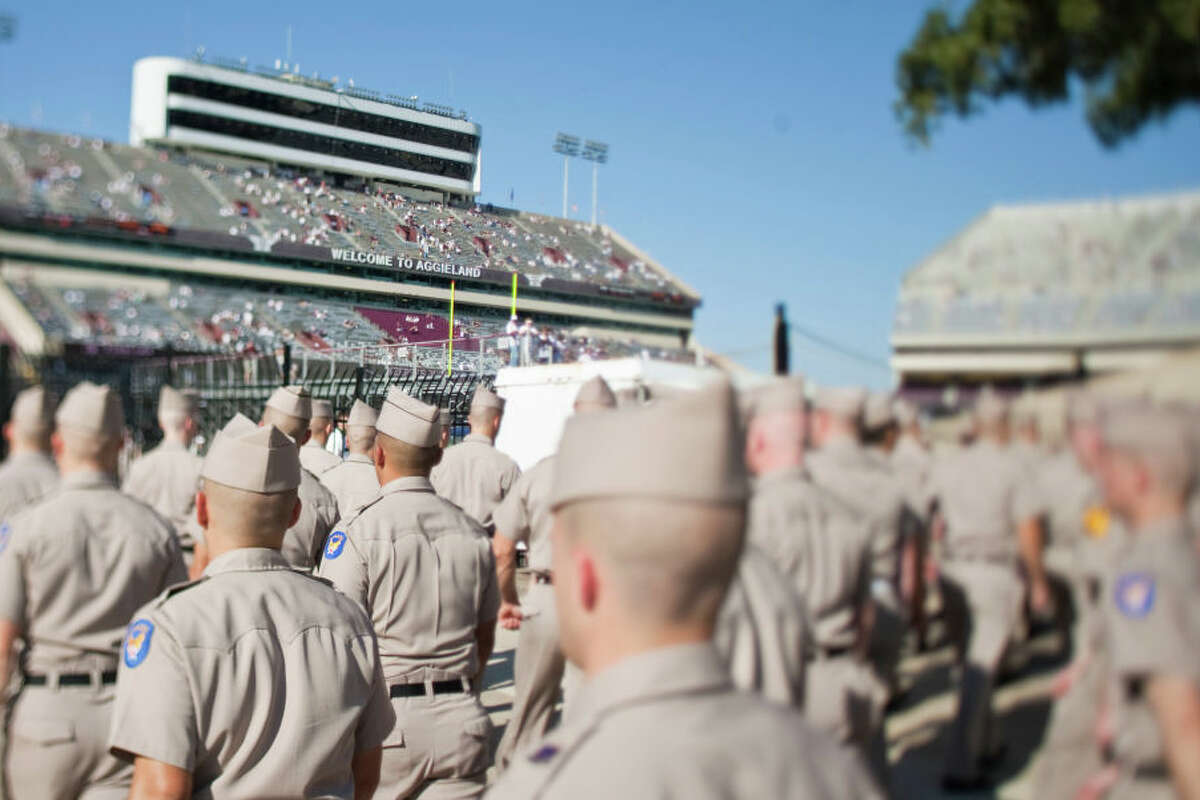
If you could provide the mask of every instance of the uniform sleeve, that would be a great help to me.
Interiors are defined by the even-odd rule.
[[[355,602],[370,615],[369,598],[368,592],[369,584],[366,560],[350,532],[345,529],[344,522],[337,525],[326,541],[321,560],[316,570],[317,575],[330,581],[343,594]]]
[[[388,688],[384,680],[377,642],[373,635],[370,639],[374,665],[370,693],[357,727],[355,739],[355,753],[358,754],[380,746],[391,732],[395,724],[395,715],[390,699]]]
[[[501,488],[502,496],[507,496],[513,486],[520,477],[521,473],[520,469],[516,463],[510,460],[501,477]]]
[[[483,574],[483,588],[478,615],[479,624],[497,620],[500,604],[500,597],[494,555],[489,539],[481,539],[480,549]]]
[[[182,649],[173,636],[161,627],[161,620],[152,614],[137,617],[130,625],[124,641],[109,739],[110,750],[117,757],[128,759],[138,755],[191,772],[194,767],[197,747],[195,714]]]
[[[1118,575],[1112,583],[1106,603],[1106,619],[1110,629],[1112,668],[1115,675],[1126,680],[1150,677],[1154,675],[1169,675],[1193,679],[1200,677],[1200,666],[1195,657],[1197,643],[1186,638],[1189,631],[1185,591],[1160,574],[1150,571],[1128,571]]]
[[[1014,519],[1019,524],[1031,518],[1040,516],[1045,513],[1047,506],[1044,495],[1033,475],[1018,467],[1016,471],[1016,482],[1013,495],[1013,511]]]
[[[13,522],[0,522],[0,618],[5,619],[23,629],[24,625],[26,595],[22,553],[23,543],[19,535],[20,524]]]
[[[169,533],[166,546],[166,568],[164,572],[163,584],[159,588],[160,592],[171,586],[188,581],[188,571],[184,561],[180,542],[178,537],[172,529]]]
[[[493,521],[495,529],[514,542],[528,542],[531,531],[527,501],[527,486],[528,482],[523,475],[493,511]]]

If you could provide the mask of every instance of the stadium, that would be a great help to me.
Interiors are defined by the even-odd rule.
[[[524,357],[529,364],[632,356],[695,362],[692,322],[699,295],[611,228],[475,203],[481,184],[481,129],[462,111],[287,71],[173,58],[145,58],[134,66],[129,144],[0,126],[0,335],[14,357],[20,379],[67,384],[86,375],[120,375],[135,428],[142,426],[140,403],[164,380],[228,391],[228,377],[236,373],[254,397],[284,379],[342,381],[320,394],[371,395],[364,381],[420,377],[457,411],[465,391],[509,361],[518,344],[505,330],[512,313],[536,327]],[[226,405],[210,409],[213,422],[232,412]]]

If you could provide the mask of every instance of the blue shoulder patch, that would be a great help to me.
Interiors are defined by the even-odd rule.
[[[529,756],[529,760],[533,763],[545,763],[551,760],[558,754],[559,750],[555,745],[544,745]]]
[[[328,560],[333,560],[339,557],[343,553],[347,538],[347,534],[342,531],[334,531],[328,538],[325,549],[324,558]]]
[[[1114,588],[1114,600],[1119,611],[1126,616],[1135,619],[1144,618],[1152,609],[1155,601],[1156,585],[1153,575],[1146,573],[1125,573],[1117,578]]]
[[[0,523],[0,553],[3,553],[6,549],[11,538],[12,532],[11,528],[8,522]]]
[[[155,627],[153,623],[145,619],[140,619],[135,621],[129,626],[123,648],[123,658],[127,667],[134,668],[141,664],[149,653],[152,637]]]

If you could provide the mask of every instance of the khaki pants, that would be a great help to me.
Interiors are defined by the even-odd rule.
[[[548,730],[564,674],[565,660],[561,650],[553,588],[547,584],[533,583],[523,599],[523,608],[536,613],[522,621],[517,646],[514,667],[514,698],[511,717],[497,749],[496,768],[502,771],[514,756],[523,754],[538,742]]]
[[[1023,588],[1014,566],[984,561],[948,561],[943,568],[942,592],[947,626],[965,660],[955,721],[951,729],[946,761],[946,775],[962,778],[974,778],[979,774],[983,758],[993,748],[996,741],[991,704],[996,674],[1006,647],[1019,620],[1023,599]]]
[[[1093,658],[1066,694],[1055,703],[1033,774],[1033,797],[1074,797],[1086,780],[1104,767],[1094,733],[1095,727],[1104,689],[1104,672],[1099,658]]]
[[[887,767],[882,728],[883,713],[887,698],[886,688],[868,665],[848,654],[831,658],[819,657],[807,665],[805,684],[804,715],[811,725],[829,735],[835,740],[858,753],[864,765],[868,766],[880,787],[887,787]]]
[[[492,725],[485,709],[474,694],[463,693],[409,698],[394,698],[392,702],[396,717],[395,727],[383,744],[380,784],[374,796],[378,800],[399,800],[403,798],[422,798],[426,800],[454,800],[479,797],[483,791],[490,762],[490,740]]]
[[[889,586],[882,586],[872,592],[875,613],[868,653],[868,659],[885,686],[890,696],[898,690],[898,671],[902,646],[907,628],[907,622],[904,609],[895,591]]]
[[[8,730],[8,751],[6,757],[6,772],[8,796],[17,800],[116,800],[128,797],[132,776],[132,765],[109,754],[108,741],[115,687],[108,686],[98,690],[91,687],[26,687],[13,704]]]

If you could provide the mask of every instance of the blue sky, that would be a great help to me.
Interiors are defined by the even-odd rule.
[[[1,10],[18,16],[17,39],[0,47],[0,117],[19,124],[127,140],[131,63],[142,55],[185,55],[201,44],[210,53],[267,65],[284,55],[286,25],[293,25],[293,58],[304,72],[355,78],[356,84],[463,107],[484,127],[483,200],[507,204],[510,188],[522,209],[557,214],[561,204],[561,161],[549,151],[558,130],[611,143],[611,162],[600,170],[601,217],[704,294],[697,330],[702,343],[760,369],[768,365],[772,305],[784,300],[793,321],[884,362],[896,292],[902,273],[993,204],[1157,192],[1200,187],[1200,112],[1187,108],[1115,151],[1103,150],[1086,127],[1078,102],[1032,113],[1016,102],[1000,104],[967,121],[949,120],[926,151],[907,144],[893,116],[895,58],[919,24],[926,0],[710,4],[669,0],[633,3],[359,3],[315,2],[35,3],[9,1]],[[888,385],[889,372],[800,341],[793,348],[794,365],[819,381]],[[570,201],[581,219],[590,215],[590,177],[585,162],[574,162]]]

